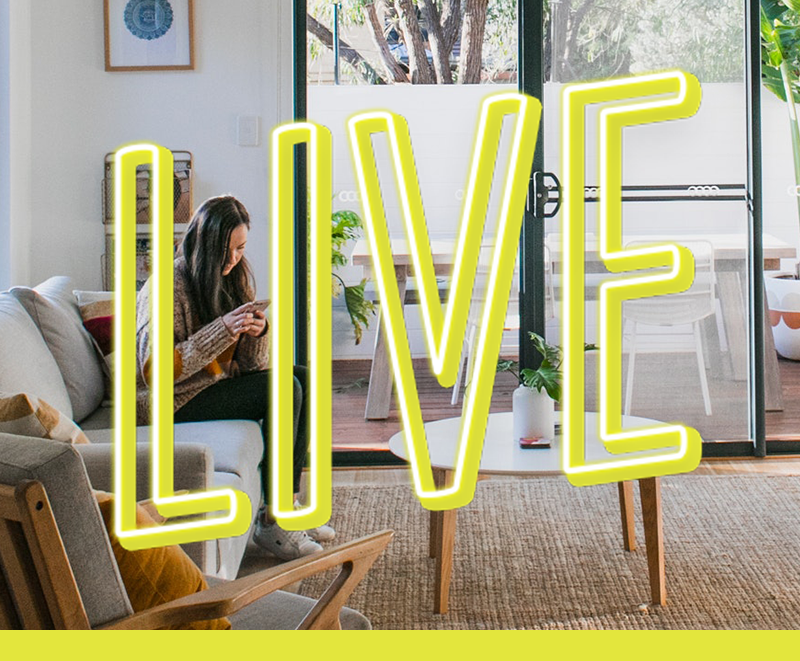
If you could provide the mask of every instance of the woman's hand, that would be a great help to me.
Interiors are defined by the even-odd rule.
[[[244,331],[249,335],[255,337],[261,337],[267,328],[267,324],[265,312],[258,310],[253,310],[252,314],[253,317],[248,330]]]
[[[254,321],[254,314],[249,303],[245,303],[222,317],[223,322],[230,334],[237,338],[242,334],[249,333],[251,326]],[[262,317],[264,313],[260,313]]]

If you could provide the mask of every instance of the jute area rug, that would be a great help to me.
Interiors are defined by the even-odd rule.
[[[342,542],[389,527],[396,531],[393,541],[347,604],[367,614],[376,629],[800,629],[800,477],[686,475],[662,479],[668,606],[647,606],[649,592],[638,489],[636,502],[638,550],[631,553],[623,551],[616,485],[574,488],[562,477],[542,477],[523,480],[491,480],[479,482],[473,503],[459,511],[449,614],[432,614],[434,561],[428,557],[428,517],[408,486],[351,486],[334,488],[333,523]],[[303,582],[302,593],[317,596],[325,585],[320,578]]]

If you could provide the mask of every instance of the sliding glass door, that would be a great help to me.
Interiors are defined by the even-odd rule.
[[[697,429],[705,441],[705,454],[759,454],[764,452],[764,407],[782,407],[778,366],[764,319],[762,269],[777,267],[794,250],[779,230],[762,240],[758,128],[759,117],[757,60],[759,45],[748,17],[758,15],[758,2],[727,0],[712,6],[703,0],[605,3],[594,0],[396,0],[389,2],[295,0],[295,115],[328,126],[334,135],[334,224],[345,237],[335,270],[334,380],[336,384],[333,437],[340,449],[379,450],[399,427],[384,348],[378,336],[379,320],[370,310],[381,306],[369,273],[369,258],[350,212],[362,213],[345,128],[346,119],[358,111],[386,108],[407,118],[430,237],[444,255],[455,239],[480,101],[491,92],[517,88],[543,101],[544,113],[521,240],[517,284],[512,290],[502,356],[535,368],[539,359],[528,333],[535,332],[560,345],[563,289],[561,250],[564,230],[559,209],[561,95],[565,84],[678,68],[697,76],[704,94],[699,112],[691,118],[625,129],[623,141],[623,246],[669,241],[688,246],[694,256],[698,274],[689,292],[624,305],[622,402],[625,414],[665,421],[678,420]],[[597,287],[609,276],[598,254],[597,106],[586,111],[585,231],[585,341],[597,340]],[[396,268],[403,285],[411,350],[419,360],[418,380],[430,384],[412,273],[398,260]],[[374,141],[391,235],[402,237],[401,213],[385,141]],[[425,420],[460,414],[460,396],[424,387]],[[596,352],[586,353],[586,410],[597,409]],[[305,323],[304,255],[298,254],[298,327],[301,337]],[[492,410],[510,410],[512,383],[499,375]],[[305,218],[302,168],[298,169],[298,238],[304,237]],[[444,296],[451,267],[444,258],[437,270]],[[495,218],[496,194],[488,218]]]
[[[747,11],[759,9],[741,0],[710,4],[701,0],[682,2],[597,2],[593,0],[523,1],[522,22],[534,34],[541,20],[542,57],[527,52],[522,64],[523,90],[544,100],[543,138],[522,245],[525,252],[522,305],[524,330],[543,331],[551,345],[561,343],[563,217],[557,213],[561,173],[562,89],[569,83],[607,80],[639,73],[679,69],[695,75],[703,88],[700,111],[686,119],[623,129],[622,247],[628,249],[660,242],[681,243],[693,252],[696,268],[695,282],[688,292],[623,303],[622,414],[664,421],[679,421],[697,429],[705,442],[704,454],[751,454],[764,452],[762,392],[766,388],[768,407],[781,407],[775,351],[755,354],[767,331],[763,321],[761,267],[774,268],[793,250],[782,238],[768,235],[761,249],[759,172],[753,170],[753,120],[758,121],[751,104],[753,89],[747,70]],[[598,111],[604,104],[586,107],[584,126],[569,129],[586,131],[584,199],[585,340],[598,342],[598,286],[611,277],[599,254]],[[597,410],[597,352],[588,352],[585,359],[586,410]],[[523,358],[534,364],[534,354]]]

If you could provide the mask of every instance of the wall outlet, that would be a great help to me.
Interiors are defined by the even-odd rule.
[[[260,133],[259,128],[260,120],[259,116],[241,115],[237,119],[237,144],[240,146],[258,146],[260,141]]]

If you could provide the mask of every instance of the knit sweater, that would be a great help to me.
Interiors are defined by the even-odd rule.
[[[191,302],[188,269],[183,256],[174,261],[174,411],[178,410],[204,389],[223,379],[231,377],[231,364],[235,361],[241,374],[267,369],[269,365],[270,334],[268,329],[260,338],[242,334],[238,340],[229,332],[220,316],[202,327]],[[151,369],[151,279],[148,279],[138,295],[136,332],[137,346],[137,424],[150,424],[150,394],[149,381]]]

